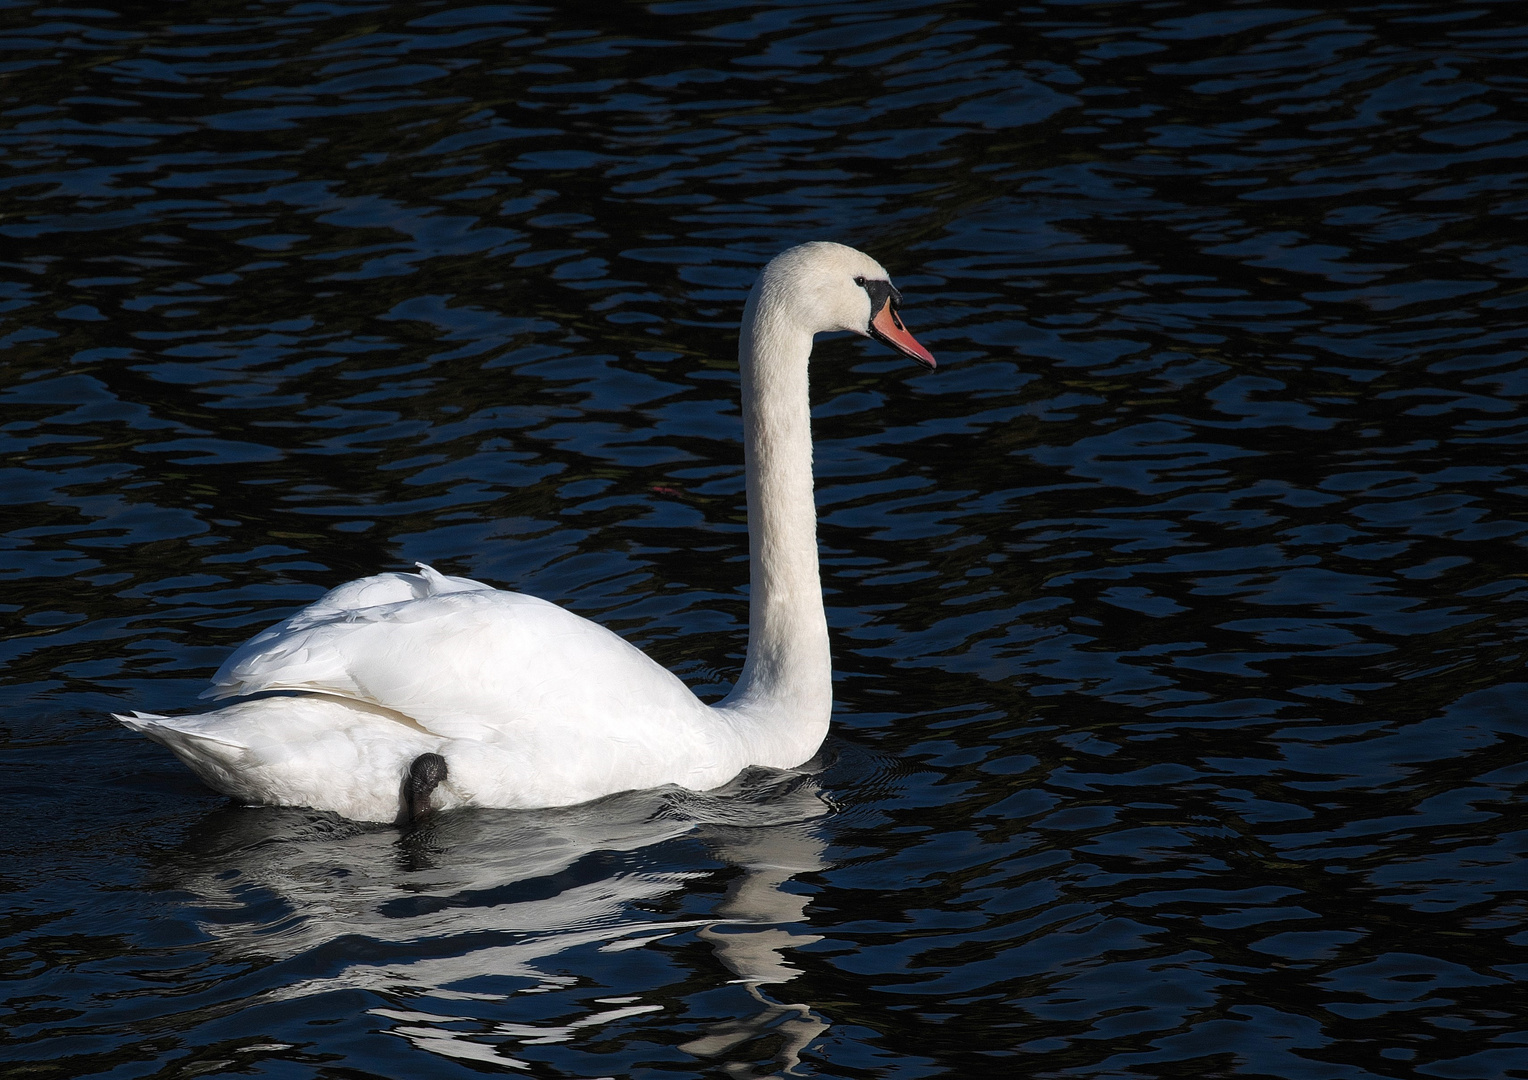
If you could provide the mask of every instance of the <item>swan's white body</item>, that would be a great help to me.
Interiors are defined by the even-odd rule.
[[[208,785],[245,802],[324,808],[357,820],[389,821],[399,817],[409,765],[422,754],[440,754],[450,766],[430,805],[524,808],[575,804],[619,791],[674,784],[700,791],[719,786],[750,765],[790,768],[810,759],[826,736],[831,708],[831,669],[816,550],[807,369],[814,334],[834,330],[871,332],[932,366],[931,359],[894,318],[886,272],[868,256],[839,244],[812,243],[791,249],[769,263],[748,299],[740,341],[751,565],[750,636],[744,670],[733,692],[715,707],[702,704],[679,679],[614,633],[551,603],[421,567],[418,574],[390,573],[346,583],[240,647],[219,670],[204,697],[222,698],[278,691],[205,714],[174,718],[138,713],[116,719],[171,749]]]

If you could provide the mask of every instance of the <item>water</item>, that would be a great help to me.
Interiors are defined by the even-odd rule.
[[[4,591],[1,1059],[20,1077],[885,1076],[1528,1077],[1528,1012],[1511,989],[1528,975],[1524,697],[1528,279],[1528,32],[1518,3],[1446,1],[1284,8],[1265,3],[903,3],[534,5],[269,3],[112,7],[0,7],[0,432]],[[809,236],[855,243],[889,266],[938,373],[852,337],[820,341],[813,372],[824,579],[837,668],[835,734],[804,770],[749,774],[719,793],[643,792],[568,811],[455,813],[412,835],[297,810],[233,808],[106,712],[186,709],[230,648],[335,583],[419,560],[552,599],[616,628],[710,696],[736,677],[746,636],[746,558],[733,338],[748,284],[768,256]]]

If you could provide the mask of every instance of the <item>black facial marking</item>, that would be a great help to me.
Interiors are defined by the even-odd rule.
[[[871,302],[871,320],[875,318],[889,302],[891,306],[892,318],[898,329],[904,329],[895,311],[902,301],[901,293],[888,281],[883,279],[869,279],[862,277],[856,277],[855,282],[866,290]]]

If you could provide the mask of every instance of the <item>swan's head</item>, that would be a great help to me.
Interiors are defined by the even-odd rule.
[[[932,369],[936,366],[934,358],[906,329],[897,313],[902,298],[883,267],[868,255],[844,245],[818,241],[795,246],[775,257],[762,272],[753,299],[787,313],[809,334],[843,330],[876,338]]]

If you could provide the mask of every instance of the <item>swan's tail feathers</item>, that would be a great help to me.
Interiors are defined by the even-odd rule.
[[[243,778],[249,771],[253,755],[249,747],[228,737],[212,734],[200,722],[203,716],[169,717],[149,713],[135,712],[130,715],[113,714],[114,718],[130,729],[167,748],[210,788],[247,802],[263,801]]]
[[[134,710],[130,715],[110,714],[118,721],[131,730],[135,731],[180,753],[177,744],[188,740],[215,745],[237,751],[244,751],[249,748],[243,743],[208,733],[204,730],[199,730],[194,717],[176,718]]]
[[[131,730],[136,732],[145,734],[159,722],[170,721],[169,717],[162,715],[134,710],[128,715],[112,713],[110,716]]]
[[[169,719],[166,715],[133,710],[130,715],[110,714],[116,719],[133,729],[138,731],[137,725],[143,722],[165,720]]]

